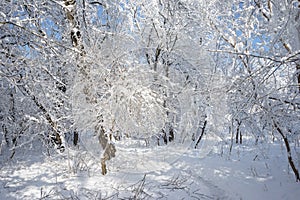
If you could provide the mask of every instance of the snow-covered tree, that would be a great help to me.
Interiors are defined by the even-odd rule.
[[[222,13],[211,19],[213,25],[220,36],[219,47],[216,54],[222,53],[221,57],[228,59],[225,66],[223,59],[219,65],[226,75],[231,78],[229,85],[228,95],[232,124],[231,128],[232,136],[236,138],[236,142],[242,142],[242,134],[254,136],[256,142],[261,140],[270,141],[275,137],[282,141],[286,147],[287,153],[288,161],[296,177],[299,182],[299,173],[296,164],[293,159],[297,158],[296,154],[299,154],[297,147],[293,153],[291,147],[291,143],[299,141],[299,126],[296,124],[299,119],[299,44],[299,30],[298,32],[299,23],[297,19],[299,14],[298,3],[290,1],[263,1],[256,0],[252,1],[227,1],[228,7],[222,7],[218,13]]]
[[[151,145],[167,145],[171,142],[188,144],[195,148],[199,147],[205,132],[225,140],[229,128],[232,143],[244,143],[246,136],[252,140],[254,145],[259,142],[282,141],[286,148],[289,163],[298,181],[299,175],[297,161],[299,154],[299,148],[291,148],[292,144],[299,142],[299,96],[300,92],[299,53],[300,28],[299,21],[299,1],[259,0],[242,1],[238,0],[212,1],[182,0],[138,0],[105,1],[73,0],[27,1],[4,1],[0,3],[0,94],[0,128],[3,151],[12,148],[11,157],[15,154],[15,150],[37,140],[47,143],[51,141],[63,150],[66,140],[75,145],[84,146],[84,141],[97,139],[99,144],[88,148],[102,148],[101,162],[103,175],[107,172],[106,161],[114,157],[117,149],[115,143],[123,137],[138,138],[152,142]]]
[[[11,114],[3,113],[4,118],[11,119],[12,115],[15,122],[20,121],[16,124],[10,123],[12,126],[10,130],[13,134],[18,134],[18,140],[24,136],[28,137],[25,141],[41,134],[44,138],[53,138],[60,147],[63,142],[62,135],[64,131],[65,117],[68,106],[61,107],[61,102],[66,101],[66,80],[61,53],[65,51],[63,43],[63,28],[64,22],[61,17],[63,13],[58,9],[52,9],[52,7],[57,7],[55,2],[43,2],[35,3],[32,1],[23,2],[11,1],[9,2],[1,2],[1,14],[0,18],[1,40],[1,76],[2,90],[5,97],[0,99],[5,106],[6,102],[5,94],[10,94],[11,103],[15,105],[11,107]],[[29,121],[42,129],[35,129],[33,136],[29,133],[31,129],[27,129],[20,134],[20,131],[13,129],[20,126],[25,129],[24,124]],[[44,124],[48,128],[45,130]],[[2,127],[7,126],[3,123]],[[13,110],[19,108],[19,111]]]

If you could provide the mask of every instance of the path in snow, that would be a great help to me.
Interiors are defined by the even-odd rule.
[[[202,199],[218,199],[223,200],[238,199],[280,199],[293,200],[300,196],[299,185],[294,183],[292,175],[288,176],[282,165],[285,161],[280,160],[279,152],[272,152],[276,157],[272,160],[265,160],[259,155],[254,162],[252,158],[257,155],[250,152],[243,155],[237,154],[238,158],[225,159],[211,150],[215,145],[208,144],[199,150],[189,149],[185,146],[173,145],[154,147],[146,147],[142,144],[138,145],[129,141],[117,144],[117,156],[107,163],[109,173],[105,176],[101,176],[99,151],[86,152],[69,149],[64,154],[37,160],[36,162],[26,163],[14,161],[2,166],[0,173],[0,199],[8,200],[13,199],[78,199],[82,200],[89,199]]]
[[[89,199],[93,198],[124,199],[129,199],[131,198],[140,199],[229,199],[224,191],[210,181],[203,178],[194,168],[196,163],[200,161],[198,157],[187,154],[187,148],[176,146],[165,146],[150,148],[136,146],[131,144],[128,141],[118,146],[117,151],[117,156],[108,162],[109,172],[106,176],[101,176],[100,165],[100,155],[97,155],[98,151],[87,153],[78,153],[78,151],[67,150],[64,155],[59,155],[32,163],[22,163],[14,162],[2,167],[0,174],[1,180],[0,199],[63,199]]]

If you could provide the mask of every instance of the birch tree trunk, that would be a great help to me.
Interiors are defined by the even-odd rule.
[[[76,56],[76,63],[78,80],[82,88],[82,91],[78,91],[85,97],[80,99],[86,102],[79,102],[81,105],[80,109],[88,109],[93,107],[97,102],[96,96],[93,94],[92,90],[93,86],[91,77],[89,64],[86,61],[87,52],[85,50],[83,42],[83,38],[82,32],[80,26],[80,22],[79,18],[77,14],[77,4],[76,0],[64,0],[66,16],[68,21],[70,25],[70,36],[72,45],[78,53]],[[107,135],[103,127],[102,127],[100,131],[96,130],[100,136],[99,137],[99,142],[103,148],[102,159],[101,157],[102,174],[104,175],[107,173],[106,162],[108,160],[115,156],[116,151],[115,147],[111,142],[111,135]],[[74,133],[74,140],[73,142],[76,146],[78,142],[78,133],[76,130]]]

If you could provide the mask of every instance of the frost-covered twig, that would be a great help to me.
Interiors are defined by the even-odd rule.
[[[166,183],[161,185],[164,189],[165,188],[173,190],[182,190],[186,189],[186,187],[188,186],[184,185],[187,181],[187,179],[185,178],[181,178],[180,175],[176,175],[178,176],[174,176],[171,180],[167,180],[167,182]]]
[[[274,57],[267,56],[256,54],[250,53],[240,52],[225,50],[214,50],[210,49],[207,51],[211,52],[220,53],[235,54],[233,55],[248,56],[263,59],[269,60],[278,63],[285,63],[294,62],[300,59],[296,57],[300,55],[300,51],[297,51],[293,53],[288,56],[282,57],[281,59],[277,59]]]
[[[146,178],[146,174],[144,174],[144,176],[142,180],[138,183],[138,187],[134,189],[135,192],[134,199],[140,199],[138,198],[142,193],[146,193],[144,191],[145,182]]]

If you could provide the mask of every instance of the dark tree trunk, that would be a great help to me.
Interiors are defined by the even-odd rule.
[[[30,96],[33,101],[35,104],[42,112],[50,126],[51,127],[54,134],[54,137],[49,136],[56,145],[57,143],[58,149],[62,152],[63,152],[65,147],[62,144],[62,140],[60,135],[60,131],[57,128],[56,122],[54,121],[49,113],[43,105],[43,104],[39,102],[37,98],[31,92],[31,91],[24,86],[22,85],[18,85],[21,91],[26,93],[26,95]]]
[[[242,122],[238,120],[236,120],[237,122],[236,139],[236,144],[240,143],[241,145],[242,143],[242,136],[240,128]]]
[[[297,72],[297,77],[298,89],[299,94],[300,92],[300,64],[297,64],[296,68]]]
[[[75,130],[73,134],[73,145],[76,146],[78,144],[79,136],[77,131]]]
[[[279,133],[283,139],[286,149],[287,153],[288,161],[295,175],[296,181],[297,182],[299,182],[300,181],[300,177],[299,172],[294,163],[292,157],[291,149],[289,143],[288,139],[281,129],[275,121],[273,121],[274,126]]]
[[[200,136],[198,138],[194,148],[196,149],[202,138],[205,132],[205,129],[207,124],[207,120],[204,121],[204,122]]]

